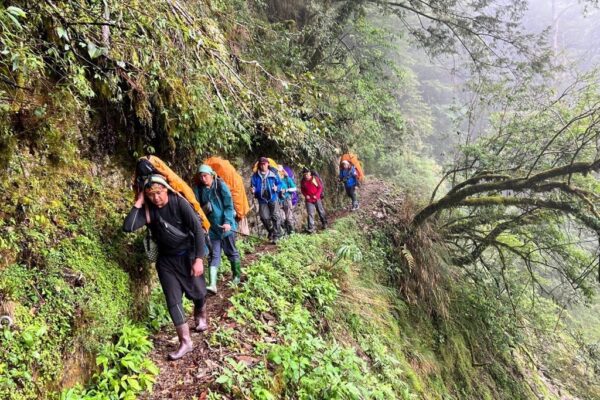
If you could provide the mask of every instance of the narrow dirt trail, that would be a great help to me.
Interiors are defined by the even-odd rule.
[[[218,283],[218,294],[207,297],[207,303],[209,318],[209,329],[203,333],[197,333],[192,330],[192,339],[194,343],[194,351],[190,353],[180,360],[170,361],[166,359],[166,355],[177,347],[178,343],[174,328],[169,325],[152,337],[154,348],[150,356],[160,369],[160,373],[157,377],[152,393],[144,393],[139,399],[151,400],[166,399],[204,399],[209,388],[214,382],[223,359],[229,357],[252,364],[252,335],[227,316],[228,311],[231,306],[229,299],[235,290],[228,286],[230,276],[227,276]],[[241,334],[236,337],[248,337],[247,343],[239,343],[239,352],[233,352],[227,351],[220,347],[216,348],[211,347],[209,341],[211,335],[217,327],[233,328]],[[360,214],[368,213],[377,217],[377,211],[372,210],[376,204],[368,199],[377,199],[381,194],[381,187],[376,180],[371,179],[359,189],[361,204]],[[254,253],[246,255],[242,261],[243,267],[250,264],[263,255],[276,251],[277,245],[265,244],[256,247]],[[328,219],[331,224],[337,219],[348,215],[351,211],[345,210],[339,210],[328,215]],[[190,317],[188,323],[192,329],[195,325]]]
[[[202,333],[195,332],[193,319],[189,317],[188,322],[191,329],[191,335],[194,346],[194,350],[180,360],[170,361],[166,358],[167,354],[177,348],[178,340],[174,328],[170,325],[164,328],[152,337],[154,348],[149,356],[160,369],[160,373],[157,377],[152,393],[144,393],[139,399],[199,399],[216,378],[215,374],[225,357],[243,358],[243,353],[225,353],[222,348],[212,348],[209,343],[210,335],[218,326],[237,329],[237,324],[227,317],[227,312],[231,305],[229,298],[236,290],[228,286],[231,277],[227,276],[218,282],[218,290],[216,295],[208,294],[207,301],[209,324],[209,329]],[[253,254],[246,255],[243,260],[243,266],[249,265],[262,255],[276,250],[276,245],[266,244],[258,246]]]

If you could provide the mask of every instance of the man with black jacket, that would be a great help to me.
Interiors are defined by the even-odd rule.
[[[207,330],[206,306],[205,302],[206,288],[204,276],[203,258],[205,254],[205,234],[198,216],[188,201],[173,190],[161,175],[152,175],[144,182],[144,190],[140,192],[133,207],[124,221],[123,230],[128,233],[147,225],[158,246],[158,257],[156,264],[158,275],[166,300],[169,312],[176,329],[180,344],[178,350],[168,355],[171,360],[179,359],[192,350],[193,345],[182,304],[183,293],[195,303],[194,316],[197,331]]]

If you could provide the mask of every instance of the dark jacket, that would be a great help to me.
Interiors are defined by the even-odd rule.
[[[145,205],[141,208],[132,207],[123,224],[123,231],[132,232],[146,225],[145,207],[148,207],[150,218],[149,228],[158,246],[159,255],[174,256],[188,254],[194,258],[202,258],[205,254],[205,234],[200,222],[198,215],[187,200],[169,191],[169,201],[163,208],[159,208],[147,200]]]

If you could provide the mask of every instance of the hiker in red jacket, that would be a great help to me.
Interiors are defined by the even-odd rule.
[[[325,211],[322,202],[323,184],[319,176],[313,173],[306,167],[302,169],[303,176],[301,183],[301,191],[305,198],[305,201],[308,218],[308,222],[307,233],[314,233],[315,229],[314,224],[314,214],[316,209],[319,215],[323,229],[327,229],[327,221]]]

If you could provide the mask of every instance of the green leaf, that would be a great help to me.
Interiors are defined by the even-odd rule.
[[[23,341],[26,346],[30,347],[33,345],[34,341],[34,337],[31,333],[26,331],[27,332],[23,332],[22,337]]]
[[[148,363],[150,364],[146,365],[146,369],[149,373],[154,375],[158,375],[160,370],[159,369],[155,364],[151,363],[152,364]]]
[[[133,378],[127,378],[127,382],[132,389],[136,391],[140,391],[141,389],[141,387],[137,379]]]
[[[92,60],[98,57],[103,53],[101,48],[98,48],[93,42],[89,41],[87,43],[87,48],[88,54]]]
[[[16,25],[18,29],[22,29],[22,27],[20,23],[12,14],[8,13],[6,14],[12,22]]]
[[[69,40],[69,37],[67,31],[62,26],[58,26],[56,29],[57,35],[58,33],[59,38],[66,40]]]
[[[7,6],[6,12],[13,16],[17,17],[22,18],[26,17],[26,13],[20,8],[13,6],[9,6],[8,8]]]

